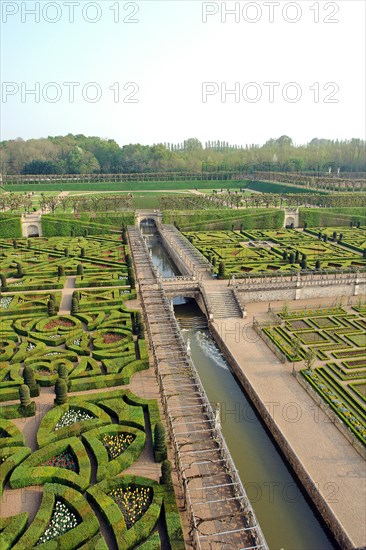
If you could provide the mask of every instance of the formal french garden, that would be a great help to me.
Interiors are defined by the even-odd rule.
[[[352,307],[339,305],[327,308],[318,308],[290,311],[286,303],[281,312],[276,315],[277,319],[273,324],[262,328],[263,332],[289,361],[303,361],[306,367],[300,371],[302,376],[362,443],[366,444],[366,307],[360,298],[358,305]]]
[[[292,229],[262,230],[233,229],[228,231],[188,231],[183,233],[191,242],[213,265],[217,274],[221,277],[236,275],[272,273],[285,273],[302,270],[316,270],[329,271],[342,269],[347,270],[365,269],[366,265],[366,229],[356,226],[351,228],[314,228],[301,231]]]
[[[14,548],[20,550],[36,547],[47,549],[101,549],[109,547],[105,531],[115,547],[122,549],[139,547],[151,550],[166,545],[172,548],[184,548],[183,534],[172,483],[170,463],[167,459],[165,435],[156,400],[139,398],[127,387],[135,373],[149,368],[148,354],[140,312],[127,306],[136,297],[135,280],[125,234],[119,233],[94,236],[0,239],[0,246],[0,489],[3,500],[7,492],[42,486],[42,500],[34,519],[30,522],[27,511],[0,519],[0,549]],[[161,464],[161,479],[151,479],[139,474],[139,458],[146,447],[151,450],[151,460]],[[19,422],[35,415],[42,417],[36,432],[36,449],[28,447]],[[63,311],[62,291],[71,280],[73,289],[70,311]],[[52,398],[44,411],[40,401],[43,392]],[[134,465],[134,476],[123,472]]]

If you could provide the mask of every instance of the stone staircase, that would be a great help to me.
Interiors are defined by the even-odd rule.
[[[210,311],[213,314],[213,318],[233,318],[238,317],[242,318],[242,313],[237,302],[235,297],[231,289],[223,289],[219,291],[210,291],[206,290],[206,296]]]

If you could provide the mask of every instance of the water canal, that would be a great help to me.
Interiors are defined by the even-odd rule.
[[[249,498],[252,504],[270,549],[299,550],[323,550],[336,548],[335,544],[330,540],[285,462],[229,368],[209,332],[206,319],[194,300],[174,299],[176,317],[181,328],[184,338],[190,345],[192,358],[209,399],[213,404],[221,403],[222,431]],[[177,274],[177,270],[161,246],[157,237],[145,230],[148,245],[154,264],[165,278]]]

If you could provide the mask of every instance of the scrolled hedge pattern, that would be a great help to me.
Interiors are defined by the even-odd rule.
[[[134,312],[126,307],[126,301],[136,297],[136,292],[128,287],[126,257],[128,248],[119,235],[71,238],[66,236],[47,239],[17,239],[17,244],[0,239],[5,252],[0,260],[0,273],[4,275],[7,286],[2,289],[0,308],[0,455],[1,488],[10,486],[11,490],[23,490],[32,485],[41,485],[43,493],[42,503],[33,521],[25,513],[0,521],[1,543],[5,541],[7,549],[26,550],[38,546],[47,550],[78,548],[104,550],[109,547],[99,531],[100,526],[95,513],[98,506],[88,492],[106,480],[119,482],[121,474],[138,460],[145,446],[148,433],[154,438],[154,427],[161,418],[156,400],[145,400],[120,387],[128,384],[135,373],[149,368],[148,350],[142,334],[136,335],[133,331]],[[124,544],[131,548],[141,543],[156,546],[161,537],[153,531],[163,509],[171,546],[178,549],[185,547],[173,489],[145,479],[144,484],[155,498],[133,527],[127,530],[118,505],[114,503],[115,515],[108,514],[114,534],[122,527]],[[23,435],[8,419],[34,415],[37,406],[42,418],[36,435],[37,449],[32,452],[25,444]],[[84,270],[77,275],[74,297],[77,302],[77,312],[58,314],[62,288],[81,262]],[[65,382],[67,393],[63,390],[61,406],[53,403],[54,386],[60,375]],[[21,407],[19,400],[19,389],[25,381],[30,391],[30,403]],[[52,397],[46,413],[37,401],[39,393],[49,392]],[[69,525],[61,523],[61,515],[71,518]],[[177,530],[169,530],[170,523],[178,526]],[[21,264],[22,274],[15,263]],[[74,392],[83,392],[82,397]],[[15,283],[10,282],[17,275]]]

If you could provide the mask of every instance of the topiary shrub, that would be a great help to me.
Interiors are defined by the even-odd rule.
[[[219,265],[218,274],[218,278],[220,279],[224,279],[226,275],[226,266],[224,262],[222,260]]]
[[[315,267],[315,269],[320,269],[321,265],[319,258],[316,262]]]
[[[65,381],[68,390],[70,384],[68,374],[69,374],[68,369],[65,363],[60,363],[57,369],[59,378]]]
[[[47,303],[47,308],[49,317],[50,316],[54,316],[55,314],[55,303],[54,301],[50,299]]]
[[[126,254],[125,259],[126,259],[126,263],[127,267],[132,267],[132,260],[130,254]]]
[[[84,268],[82,264],[78,264],[77,267],[76,274],[80,276],[82,276],[84,273]]]
[[[0,274],[0,288],[3,290],[5,290],[6,286],[6,276],[4,274]]]
[[[295,256],[294,252],[291,252],[288,259],[288,262],[291,264],[295,263]]]
[[[85,258],[86,256],[86,252],[85,247],[82,247],[81,249],[80,256],[81,258]]]
[[[68,398],[67,393],[67,386],[65,380],[61,378],[58,378],[55,384],[55,396],[54,403],[57,405],[61,405],[67,402]]]
[[[142,339],[144,338],[144,325],[143,325],[141,312],[138,311],[137,313],[136,311],[135,322],[136,333],[139,338]]]
[[[16,240],[14,238],[13,243],[13,248],[16,249],[18,248],[18,245]]]
[[[19,388],[19,395],[21,408],[25,409],[31,404],[30,393],[29,387],[25,384],[22,384]]]
[[[64,248],[64,253],[65,257],[69,257],[69,250],[66,246],[66,248]]]
[[[30,397],[34,397],[39,395],[39,386],[35,381],[34,371],[32,367],[28,365],[27,364],[24,368],[23,373],[24,384],[28,386],[30,391]]]
[[[165,428],[161,422],[156,422],[154,429],[154,454],[156,462],[161,462],[167,458],[167,450],[166,445]]]
[[[168,485],[168,486],[172,485],[172,475],[171,477],[172,470],[172,466],[170,461],[165,459],[162,463],[161,468],[161,472],[160,483],[163,485]]]
[[[131,288],[131,289],[135,289],[136,287],[135,279],[132,267],[129,267],[128,270],[128,281]]]
[[[24,274],[23,268],[21,263],[17,263],[16,265],[17,269],[17,277],[21,278],[22,276],[23,278]]]
[[[79,300],[75,297],[77,296],[73,296],[72,298],[71,307],[71,315],[75,315],[79,310]]]
[[[57,274],[59,278],[65,276],[65,271],[64,266],[60,265],[62,266],[58,266],[57,270]]]

